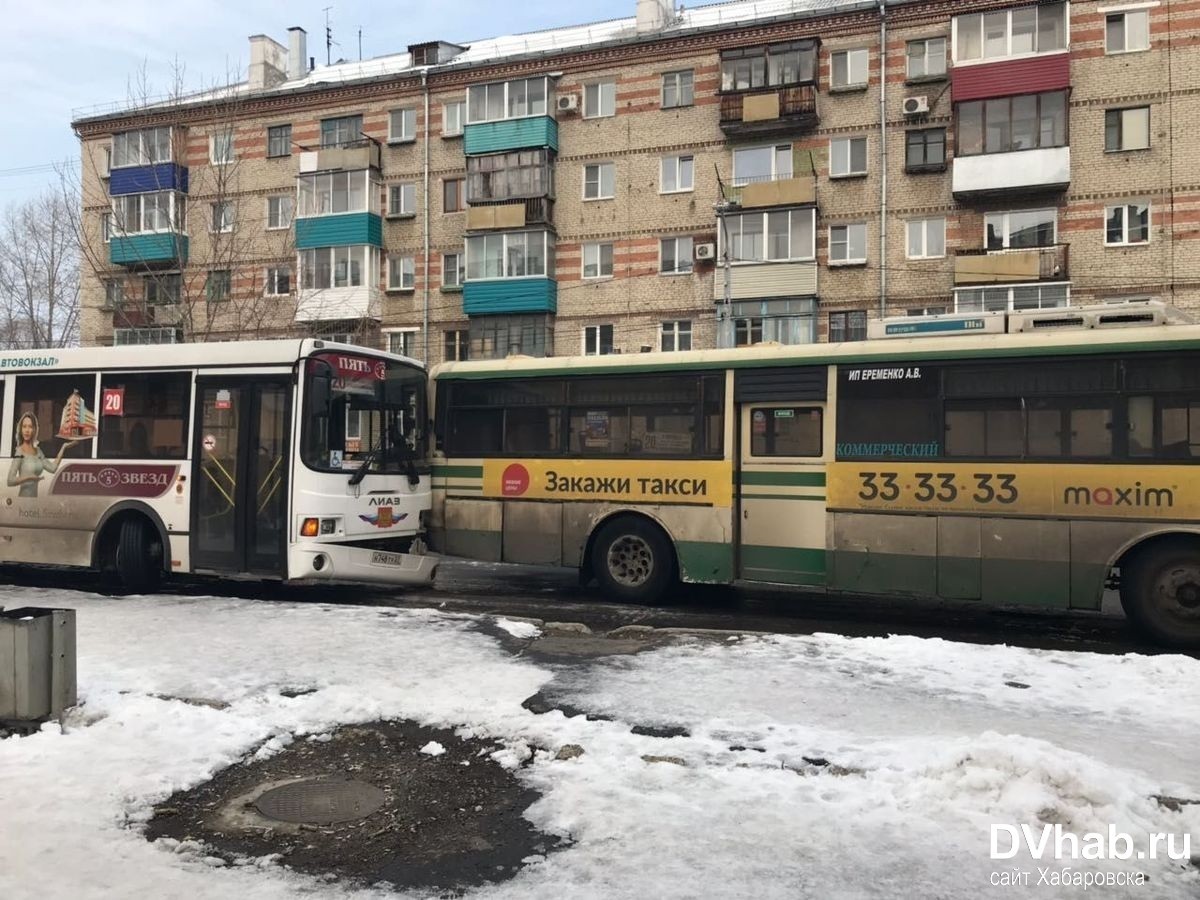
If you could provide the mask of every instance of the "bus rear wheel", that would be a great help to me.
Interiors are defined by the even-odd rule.
[[[1120,596],[1126,615],[1137,628],[1157,643],[1176,649],[1192,650],[1200,649],[1200,544],[1184,541],[1171,541],[1154,546],[1137,554],[1122,573]]]
[[[139,515],[131,515],[121,522],[114,561],[116,570],[125,589],[134,593],[144,593],[157,587],[161,580],[163,568],[163,546],[160,538],[145,519]]]
[[[592,548],[592,570],[603,592],[610,597],[626,602],[649,603],[657,602],[666,594],[675,578],[675,557],[670,541],[660,528],[642,518],[633,516],[622,516],[605,523],[597,534]]]

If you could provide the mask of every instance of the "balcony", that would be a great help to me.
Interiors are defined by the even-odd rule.
[[[175,232],[159,232],[120,236],[115,234],[111,239],[109,254],[111,264],[130,267],[171,267],[187,265],[190,240],[187,235]]]
[[[469,280],[463,284],[463,311],[470,316],[500,314],[542,312],[555,313],[557,308],[557,284],[552,278],[540,277],[508,278],[484,280]]]
[[[1069,244],[1056,244],[1043,247],[994,251],[983,249],[958,250],[954,258],[954,282],[955,286],[1049,282],[1063,282],[1069,280]]]
[[[379,143],[373,140],[362,140],[324,148],[318,150],[300,152],[298,159],[298,174],[305,174],[328,171],[354,171],[368,169],[379,169],[381,165],[381,149]]]
[[[1038,191],[1061,192],[1067,189],[1070,183],[1070,146],[1056,147],[955,157],[952,163],[952,190],[956,199],[973,198],[987,198]]]
[[[747,300],[759,298],[778,298],[811,297],[817,294],[818,268],[815,259],[806,261],[749,263],[733,265],[729,270],[730,288],[729,295],[731,300]],[[714,301],[722,302],[725,295],[725,276],[719,267],[713,279]]]
[[[382,221],[380,215],[364,212],[300,218],[295,219],[295,247],[300,250],[325,247],[364,245],[382,247]]]
[[[467,124],[464,129],[464,151],[466,155],[492,154],[513,150],[547,147],[558,151],[558,130],[556,120],[548,116],[533,116],[498,121]]]
[[[109,196],[117,196],[164,191],[176,191],[184,193],[188,192],[188,168],[174,163],[163,163],[150,165],[121,167],[112,170],[109,177]]]
[[[816,203],[816,177],[812,174],[804,174],[784,177],[768,176],[757,178],[738,179],[738,184],[723,184],[723,196],[726,201],[744,208],[752,208],[776,206],[797,206],[812,205]]]
[[[299,291],[294,321],[298,323],[366,319],[380,319],[383,298],[377,287],[361,286],[315,289],[303,289]]]
[[[466,226],[467,231],[480,231],[504,229],[518,229],[531,225],[551,225],[554,200],[543,197],[491,205],[476,205],[468,207]]]
[[[723,94],[720,98],[720,127],[728,138],[753,138],[781,136],[815,128],[819,122],[815,85],[799,85],[760,91]]]

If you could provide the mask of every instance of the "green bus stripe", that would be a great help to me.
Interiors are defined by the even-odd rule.
[[[450,466],[436,465],[432,467],[432,473],[433,477],[440,477],[483,478],[483,466]]]
[[[743,573],[748,569],[763,571],[824,574],[826,570],[826,551],[822,549],[775,547],[759,545],[749,545],[741,548],[740,555],[740,563]]]
[[[784,494],[747,494],[743,493],[738,495],[738,498],[742,500],[782,500],[805,501],[815,501],[824,502],[827,498],[823,495],[806,495]]]
[[[743,471],[736,476],[739,483],[743,485],[771,485],[824,487],[826,483],[826,476],[824,472],[765,472]]]

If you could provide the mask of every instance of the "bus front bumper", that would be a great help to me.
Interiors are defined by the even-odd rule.
[[[432,583],[441,557],[421,551],[402,553],[331,543],[324,543],[293,550],[289,567],[290,579],[310,581],[353,581],[373,583],[411,585],[428,585]]]

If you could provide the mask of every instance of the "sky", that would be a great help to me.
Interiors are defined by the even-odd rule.
[[[308,53],[324,63],[325,7],[329,6],[334,41],[333,58],[357,59],[360,26],[363,59],[404,51],[409,44],[438,39],[460,42],[634,15],[637,0],[577,0],[569,5],[540,0],[501,4],[484,0],[445,0],[439,3],[374,3],[363,0],[164,0],[50,0],[43,2],[0,1],[8,41],[0,60],[0,83],[7,87],[3,108],[10,123],[22,123],[0,139],[0,208],[26,199],[57,182],[56,166],[78,164],[77,142],[69,126],[73,116],[97,106],[127,101],[143,67],[152,93],[167,93],[179,63],[186,88],[201,88],[225,82],[229,72],[244,80],[248,59],[250,34],[265,33],[286,46],[288,27],[298,25],[308,30]]]

